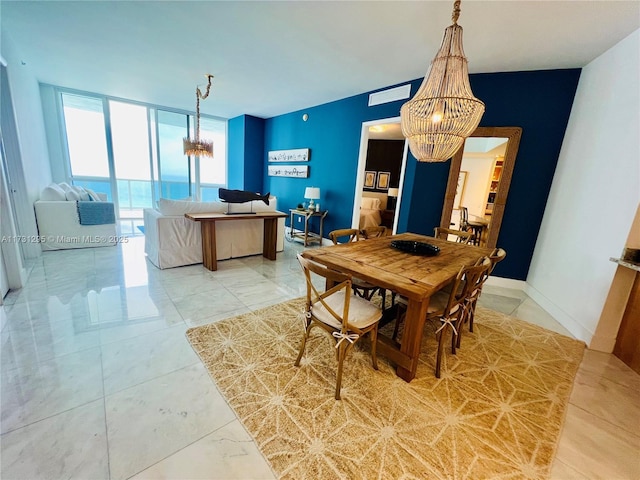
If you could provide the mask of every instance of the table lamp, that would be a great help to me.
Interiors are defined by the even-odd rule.
[[[320,189],[317,187],[306,187],[305,191],[304,196],[305,199],[309,199],[310,201],[308,209],[311,210],[315,210],[314,200],[318,200],[320,197]]]
[[[398,197],[399,193],[399,189],[397,188],[389,188],[388,191],[387,195],[391,198],[391,202],[390,203],[391,209],[395,210],[396,204],[396,198]]]

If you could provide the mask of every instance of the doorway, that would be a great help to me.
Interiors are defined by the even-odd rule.
[[[363,122],[362,126],[356,184],[354,195],[354,207],[352,219],[352,228],[360,228],[362,220],[361,215],[361,210],[364,196],[381,200],[374,205],[380,205],[380,222],[388,224],[392,233],[396,232],[402,196],[408,149],[408,145],[400,129],[400,117],[395,117]],[[370,140],[383,140],[404,141],[399,172],[397,178],[391,175],[390,171],[385,169],[367,170],[367,161],[369,150]]]

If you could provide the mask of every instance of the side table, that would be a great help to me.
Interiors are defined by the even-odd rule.
[[[395,210],[390,209],[386,209],[381,211],[381,225],[391,229],[393,228],[393,224],[395,215]]]
[[[303,239],[303,243],[306,248],[310,243],[317,242],[320,246],[322,243],[323,225],[324,219],[328,213],[328,210],[320,211],[312,211],[306,210],[290,209],[290,236],[291,240],[298,238]],[[319,217],[319,233],[310,232],[309,227],[310,219],[314,217]],[[301,220],[304,228],[295,226],[296,219]]]
[[[488,228],[488,222],[483,219],[478,219],[476,220],[468,220],[467,223],[472,230],[473,236],[470,243],[478,246],[482,245],[484,238],[485,233]]]

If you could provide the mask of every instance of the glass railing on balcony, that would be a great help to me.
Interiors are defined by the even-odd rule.
[[[118,219],[141,219],[143,215],[143,208],[152,208],[152,182],[143,180],[119,179],[117,181],[119,212]],[[189,199],[189,183],[182,181],[161,181],[160,197],[170,199]],[[76,185],[106,194],[108,201],[113,201],[109,180],[76,178],[72,181]],[[202,185],[201,190],[201,198],[205,201],[212,201],[218,199],[218,186]]]

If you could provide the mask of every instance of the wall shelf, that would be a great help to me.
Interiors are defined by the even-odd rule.
[[[640,272],[640,265],[623,260],[619,258],[610,257],[610,259],[609,260],[622,266],[636,271]]]

